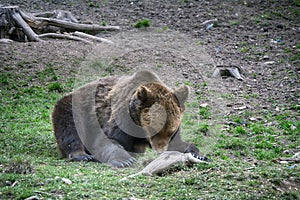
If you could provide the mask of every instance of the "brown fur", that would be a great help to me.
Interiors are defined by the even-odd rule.
[[[168,150],[174,150],[182,152],[190,152],[198,156],[199,150],[192,144],[181,141],[180,132],[181,116],[184,110],[184,102],[187,98],[188,94],[188,88],[184,86],[178,88],[174,91],[163,84],[160,80],[154,73],[147,71],[142,71],[130,76],[115,76],[103,78],[91,83],[68,95],[59,100],[55,106],[52,116],[54,131],[58,146],[63,156],[75,161],[86,160],[97,160],[118,167],[130,166],[134,162],[134,158],[128,153],[143,153],[147,147],[151,147],[158,152],[162,152]],[[85,146],[78,134],[77,129],[82,127],[76,126],[73,114],[74,111],[72,99],[77,98],[79,103],[75,106],[84,106],[89,103],[80,92],[93,90],[91,89],[95,88],[94,99],[96,116],[100,127],[105,135],[108,139],[103,141],[102,145],[97,145],[97,151],[88,146]],[[88,122],[90,119],[83,119]],[[79,126],[86,126],[84,123]]]

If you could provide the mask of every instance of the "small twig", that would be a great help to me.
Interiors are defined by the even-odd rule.
[[[34,191],[34,193],[48,195],[49,196],[53,196],[53,194],[41,191]]]
[[[10,186],[12,187],[14,187],[20,182],[16,181]]]
[[[42,191],[34,191],[34,193],[39,194],[41,197],[46,196],[51,197],[56,196],[52,193],[50,193]]]
[[[244,171],[246,171],[251,170],[256,168],[254,167],[247,167],[249,168],[245,168]]]
[[[31,196],[25,199],[23,200],[36,200],[40,198],[37,196]]]
[[[203,25],[205,25],[217,22],[219,20],[217,19],[210,19],[212,20],[207,20],[201,23]]]

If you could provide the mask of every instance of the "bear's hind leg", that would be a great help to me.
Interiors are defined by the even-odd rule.
[[[52,116],[53,125],[54,129],[54,132],[59,149],[63,156],[67,158],[69,162],[70,161],[93,161],[95,160],[94,156],[90,155],[86,150],[79,137],[76,129],[73,117],[72,108],[72,95],[68,95],[59,100],[55,106]]]

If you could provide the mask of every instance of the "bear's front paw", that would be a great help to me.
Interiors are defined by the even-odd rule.
[[[127,167],[129,167],[133,165],[136,161],[136,159],[130,156],[131,157],[124,159],[126,158],[122,159],[120,158],[110,159],[108,162],[108,164],[114,167],[122,168]]]
[[[84,153],[70,153],[68,159],[68,161],[96,161],[95,157],[91,155]]]

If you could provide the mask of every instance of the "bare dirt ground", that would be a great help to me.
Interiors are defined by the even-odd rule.
[[[37,12],[61,9],[70,11],[82,21],[90,20],[100,24],[104,22],[110,25],[117,25],[121,27],[121,32],[112,32],[100,33],[100,36],[110,38],[117,44],[118,48],[114,47],[105,53],[105,47],[97,47],[72,41],[50,40],[45,43],[23,43],[1,44],[1,68],[8,65],[17,67],[17,63],[24,62],[25,68],[20,69],[20,73],[26,73],[41,69],[50,64],[60,66],[62,75],[68,77],[70,70],[76,71],[89,54],[100,48],[103,56],[110,57],[119,65],[125,65],[132,69],[134,64],[138,67],[149,66],[160,68],[160,72],[175,78],[182,77],[188,81],[197,82],[197,77],[206,77],[205,82],[209,82],[208,87],[216,89],[224,94],[232,93],[234,100],[226,106],[234,111],[235,106],[244,106],[252,110],[277,110],[288,109],[289,105],[296,105],[299,101],[299,75],[300,71],[299,62],[299,37],[300,29],[299,6],[293,1],[230,1],[221,2],[217,1],[182,1],[177,0],[168,2],[156,1],[64,1],[60,2],[40,1],[2,1],[1,4],[19,5],[23,10],[30,12]],[[245,81],[240,81],[230,78],[217,81],[209,78],[215,65],[236,66],[244,69]],[[134,30],[133,24],[141,19],[150,19],[152,29]],[[209,30],[204,22],[213,19],[219,20]],[[170,71],[163,67],[175,65],[177,69]],[[199,58],[204,56],[207,63],[203,62]],[[120,47],[123,51],[117,51]]]

